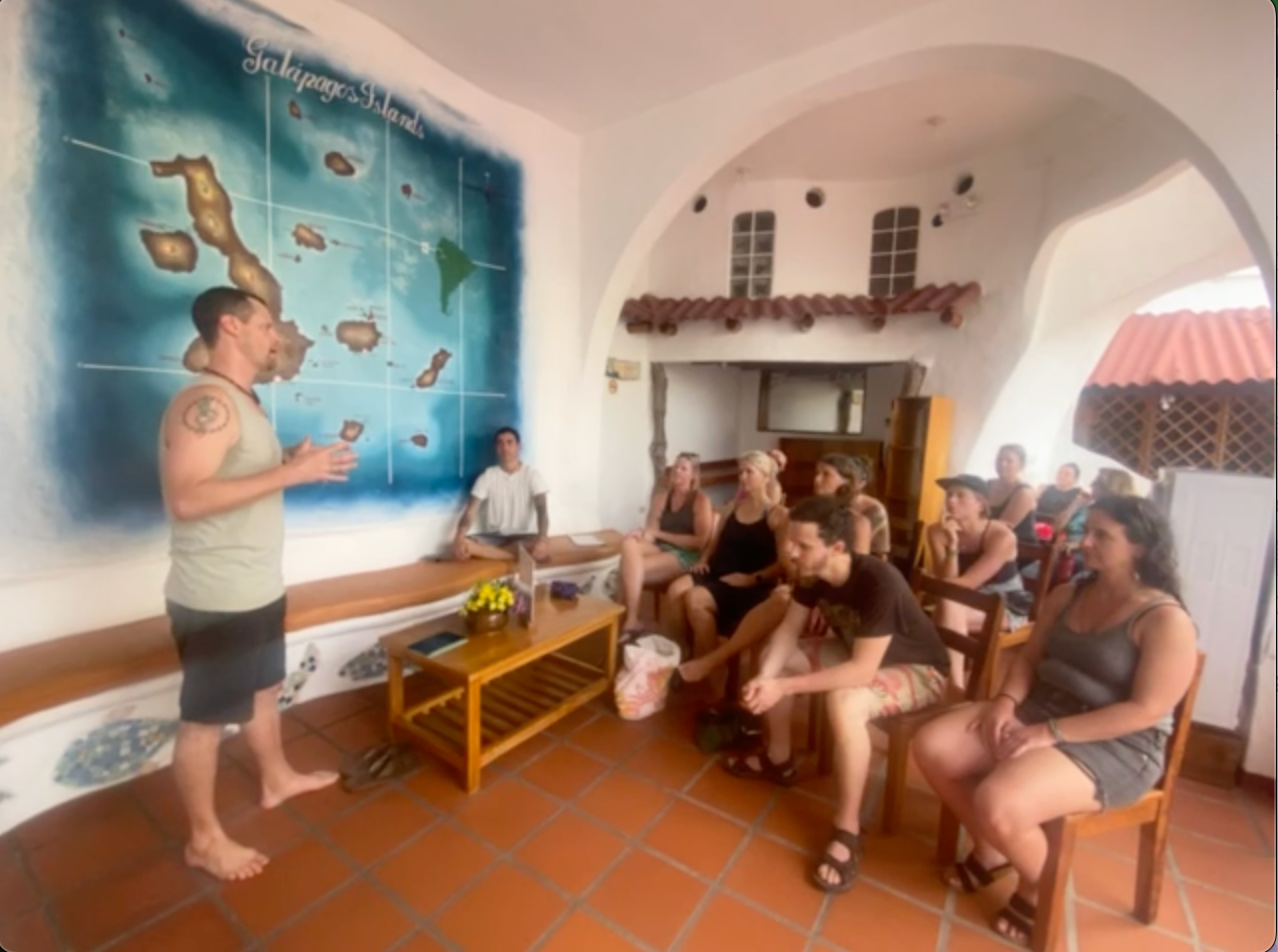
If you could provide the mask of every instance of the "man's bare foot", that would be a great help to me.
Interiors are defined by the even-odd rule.
[[[187,865],[203,870],[219,880],[228,881],[246,880],[261,873],[269,861],[267,857],[259,852],[229,839],[224,834],[203,844],[188,843],[183,853]]]
[[[714,671],[714,666],[710,664],[703,658],[698,658],[683,663],[678,668],[680,676],[687,683],[696,683],[703,680]]]
[[[335,784],[339,779],[339,774],[332,771],[318,771],[308,774],[293,773],[281,782],[268,787],[264,786],[261,802],[263,809],[271,809],[276,807],[295,796],[320,790]]]

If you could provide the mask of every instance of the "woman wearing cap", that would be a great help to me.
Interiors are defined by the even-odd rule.
[[[781,622],[789,606],[791,589],[787,583],[774,589],[767,600],[751,609],[731,633],[730,638],[707,653],[683,663],[679,669],[680,678],[690,683],[702,680],[733,657],[769,636]],[[814,495],[846,499],[853,516],[852,552],[870,555],[875,529],[870,520],[857,512],[855,508],[857,497],[854,487],[859,474],[852,458],[839,454],[827,454],[817,463],[813,483]],[[876,505],[881,506],[876,500],[863,497]],[[814,618],[821,619],[820,612],[813,612]]]
[[[1024,447],[1018,444],[1008,444],[1000,447],[996,459],[996,478],[989,482],[987,498],[991,515],[1011,528],[1018,542],[1037,544],[1038,540],[1035,530],[1036,495],[1034,489],[1021,478],[1026,463],[1027,455]]]
[[[929,527],[927,533],[934,575],[966,588],[999,594],[1003,598],[1007,628],[1021,627],[1027,619],[1031,594],[1025,590],[1017,564],[1017,538],[1009,527],[992,516],[987,483],[979,476],[965,474],[936,481],[946,491],[945,514],[940,522]],[[937,606],[935,624],[960,632],[977,632],[983,623],[984,613],[943,599]]]
[[[653,495],[645,527],[628,534],[622,542],[620,568],[624,603],[627,611],[622,633],[630,633],[640,630],[638,611],[644,585],[667,584],[689,570],[698,560],[713,531],[714,511],[709,497],[699,489],[699,457],[692,453],[679,453],[671,467],[667,486]]]
[[[993,700],[960,707],[937,717],[918,732],[911,746],[921,772],[975,840],[971,853],[945,877],[952,888],[974,893],[1014,870],[1019,880],[1015,893],[993,922],[994,929],[1012,941],[1027,942],[1033,933],[1039,883],[1049,848],[1042,825],[1064,815],[1093,812],[1138,801],[1162,777],[1175,708],[1192,682],[1198,658],[1195,626],[1181,603],[1173,537],[1165,517],[1147,499],[1113,496],[1092,504],[1081,548],[1087,573],[1074,582],[1057,588],[1047,598],[1027,644],[1010,667]]]

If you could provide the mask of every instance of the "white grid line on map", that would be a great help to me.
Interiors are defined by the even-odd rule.
[[[273,220],[271,162],[271,92],[270,75],[264,75],[265,103],[265,170],[267,218],[267,254],[268,268],[273,272],[275,265],[273,251]],[[272,427],[278,428],[276,380],[270,384],[270,418]]]
[[[465,294],[460,284],[457,289],[458,315],[459,326],[458,333],[458,362],[459,388],[464,394],[465,384],[464,336],[465,320]],[[464,157],[458,156],[458,247],[464,249]],[[459,401],[459,477],[465,477],[465,400],[464,395]]]
[[[393,416],[390,385],[393,347],[393,336],[391,266],[391,242],[385,241],[385,307],[387,331],[386,336],[386,360],[385,379],[387,387],[385,394],[386,428],[387,432],[387,477],[388,485],[393,485],[394,479],[393,452],[394,441],[391,437],[393,430]],[[386,184],[384,203],[385,226],[388,235],[391,222],[390,213],[390,126],[387,122],[385,130],[384,164]]]
[[[282,385],[289,384],[300,387],[304,385],[317,385],[346,387],[416,393],[431,396],[455,396],[471,398],[505,399],[509,394],[493,392],[465,392],[453,390],[391,385],[380,383],[314,378],[307,376],[295,381],[277,381]],[[184,369],[162,368],[128,365],[114,365],[80,362],[75,365],[80,370],[108,372],[129,372],[192,377],[191,372]]]

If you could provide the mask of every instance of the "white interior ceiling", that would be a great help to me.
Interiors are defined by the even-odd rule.
[[[1071,92],[989,74],[953,74],[885,87],[817,107],[763,138],[729,164],[729,168],[745,168],[751,178],[860,181],[897,179],[955,167],[979,155],[1012,144],[1068,114],[1080,101]]]
[[[497,97],[529,109],[572,131],[585,131],[614,122],[896,16],[937,0],[592,0],[344,0],[350,6],[376,18],[444,66]]]

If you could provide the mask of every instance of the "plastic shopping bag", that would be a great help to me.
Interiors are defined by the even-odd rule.
[[[679,647],[672,641],[660,635],[644,635],[624,646],[621,668],[618,672],[614,687],[615,700],[620,716],[628,720],[643,719],[663,709],[667,699],[670,680],[680,661],[681,655]]]

